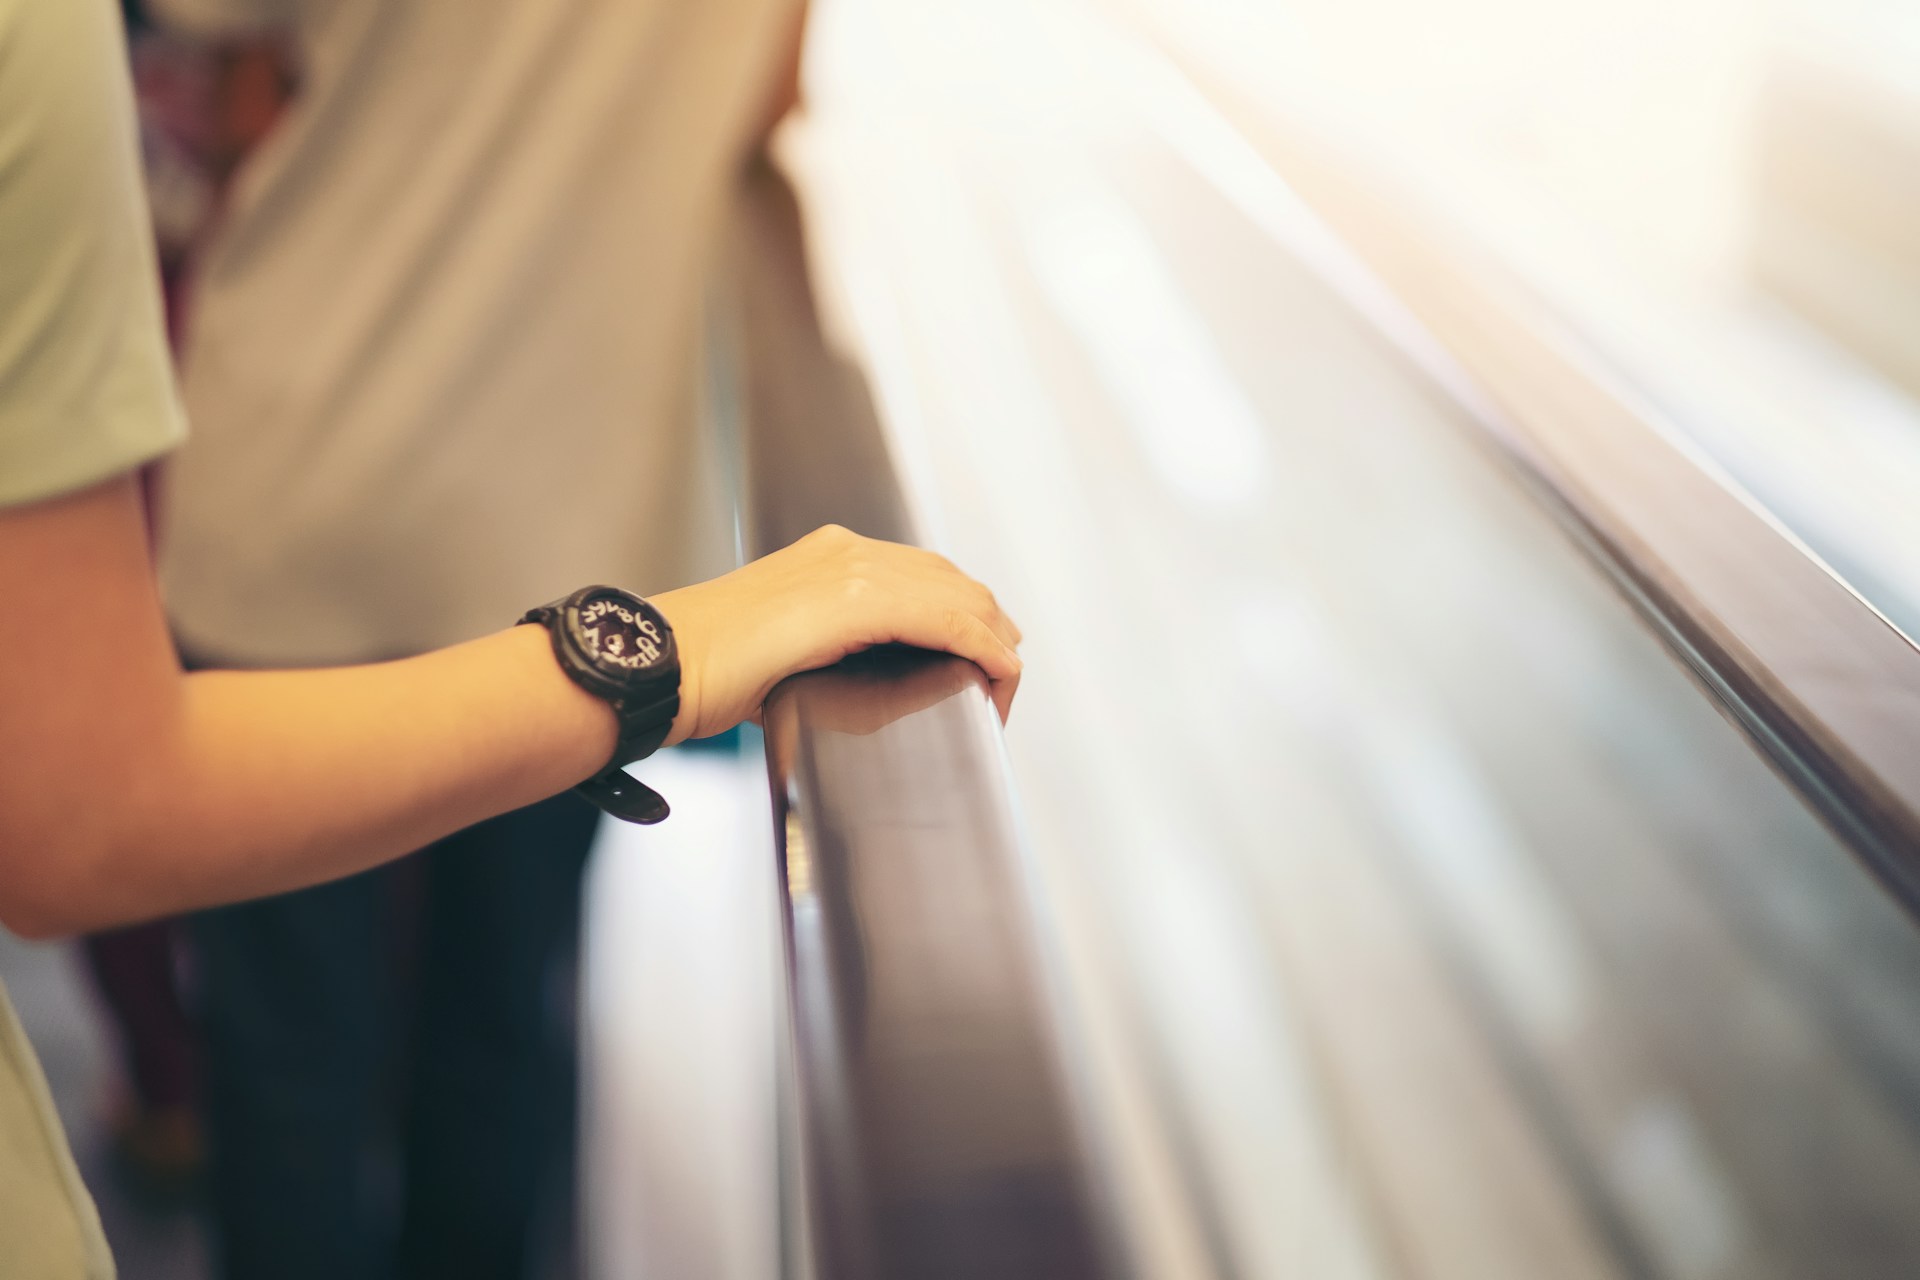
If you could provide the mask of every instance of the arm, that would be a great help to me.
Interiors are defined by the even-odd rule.
[[[135,482],[125,477],[71,496],[0,513],[0,738],[0,920],[26,936],[47,936],[290,889],[356,872],[482,819],[565,789],[598,770],[612,751],[613,715],[562,675],[542,629],[524,626],[402,662],[308,672],[182,674],[171,648],[148,563]],[[828,529],[726,577],[654,598],[680,638],[684,704],[669,741],[715,733],[755,712],[778,679],[873,644],[897,641],[954,651],[978,661],[1008,698],[1020,665],[1011,648],[1019,636],[983,589],[931,554]]]
[[[523,627],[405,662],[319,672],[182,675],[171,647],[152,575],[134,469],[177,444],[183,431],[168,368],[114,11],[103,5],[37,0],[0,9],[0,217],[8,251],[0,253],[0,922],[40,936],[288,889],[353,872],[588,777],[612,754],[612,713],[565,679],[539,630]],[[818,534],[729,576],[655,600],[681,641],[683,702],[675,737],[712,733],[755,711],[770,686],[788,673],[888,639],[956,651],[1003,680],[1017,672],[1016,635],[983,589],[928,553],[869,542],[838,531]]]

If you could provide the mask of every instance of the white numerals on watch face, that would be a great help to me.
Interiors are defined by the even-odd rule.
[[[607,666],[628,670],[645,670],[661,660],[666,644],[662,629],[654,620],[614,599],[602,597],[591,600],[577,611],[577,633],[583,646],[595,660]]]

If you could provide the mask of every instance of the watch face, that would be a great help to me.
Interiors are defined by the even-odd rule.
[[[627,593],[609,588],[586,596],[568,609],[568,625],[583,654],[604,670],[623,673],[642,673],[666,664],[674,655],[672,638],[652,608]]]

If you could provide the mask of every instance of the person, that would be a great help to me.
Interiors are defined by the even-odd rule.
[[[582,580],[654,585],[706,577],[732,562],[731,512],[714,435],[698,428],[700,305],[711,246],[739,170],[790,93],[803,8],[796,0],[621,0],[323,0],[149,0],[154,18],[201,37],[278,39],[292,52],[298,85],[273,134],[239,169],[228,207],[193,271],[182,358],[183,391],[196,438],[168,465],[161,573],[177,643],[196,667],[326,666],[408,655],[470,637]],[[392,869],[202,914],[191,923],[205,1054],[210,1203],[228,1280],[383,1274],[510,1280],[527,1272],[543,1223],[569,1221],[575,1039],[564,1001],[595,810],[563,796],[468,829]],[[379,937],[379,947],[342,947],[341,937]]]
[[[167,357],[153,253],[140,194],[123,37],[114,0],[0,0],[0,600],[0,924],[37,939],[276,893],[359,872],[485,819],[599,778],[622,756],[623,715],[566,663],[554,623],[513,625],[408,659],[318,670],[183,673],[172,645],[147,546],[136,468],[179,445],[186,432]],[[1005,713],[1019,671],[1018,632],[983,587],[932,554],[828,528],[727,575],[649,596],[646,609],[678,646],[677,696],[663,742],[711,734],[752,715],[780,678],[892,641],[950,651],[982,666]],[[0,997],[0,1253],[11,1276],[111,1277],[113,1265],[12,1008]]]

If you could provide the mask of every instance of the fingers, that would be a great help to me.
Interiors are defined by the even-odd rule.
[[[1004,645],[1017,648],[1023,637],[1020,629],[1004,611],[991,591],[939,554],[917,548],[860,540],[870,549],[892,557],[890,567],[900,574],[894,584],[910,593],[964,609],[987,625]]]
[[[896,596],[888,604],[886,614],[874,619],[870,631],[876,643],[896,642],[933,650],[949,652],[974,662],[993,680],[1007,680],[1017,675],[1023,666],[1017,654],[984,621],[960,607],[935,603],[916,597]]]
[[[1001,608],[993,593],[982,585],[967,579],[973,590],[975,605],[973,612],[991,627],[997,636],[1010,647],[1017,647],[1022,638],[1020,630]]]
[[[955,581],[927,581],[923,579],[898,580],[890,584],[903,595],[910,595],[931,608],[959,611],[977,620],[990,631],[996,641],[1010,650],[1016,649],[1020,639],[1020,632],[993,601],[991,595],[970,580],[962,578]]]
[[[1008,680],[1018,675],[1024,666],[1014,649],[977,616],[958,609],[947,609],[939,616],[937,637],[945,642],[926,646],[941,648],[973,661],[993,680]]]
[[[1020,675],[1016,674],[1010,678],[1002,680],[994,680],[989,682],[989,693],[1003,726],[1008,721],[1012,704],[1020,683]]]
[[[1015,649],[1023,635],[989,590],[938,554],[919,548],[865,538],[838,526],[826,526],[741,572],[760,581],[784,580],[794,593],[788,596],[797,610],[792,634],[806,639],[800,646],[806,656],[790,653],[781,664],[784,673],[833,661],[840,655],[871,645],[897,642],[955,654],[974,662],[995,682],[1012,680],[1022,667]]]

